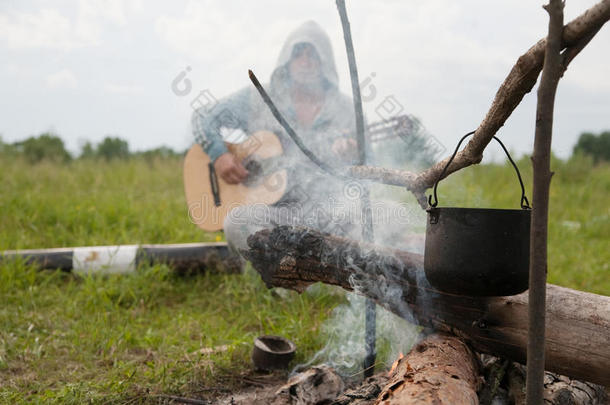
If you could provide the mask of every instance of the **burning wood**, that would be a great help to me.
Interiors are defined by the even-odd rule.
[[[449,405],[465,405],[478,404],[477,390],[481,384],[479,373],[480,366],[477,358],[470,348],[460,339],[456,337],[439,335],[430,335],[411,350],[408,355],[398,359],[395,368],[391,373],[390,379],[377,400],[376,405],[422,404]]]
[[[401,352],[400,351],[398,358],[395,360],[390,369],[388,372],[388,376],[391,377],[398,365],[400,361],[404,356],[405,355]]]
[[[545,372],[544,377],[544,391],[543,395],[545,405],[582,405],[586,404],[597,405],[604,405],[608,404],[608,396],[604,388],[598,385],[571,379],[567,377],[558,375],[553,373]],[[509,393],[510,400],[516,405],[526,405],[525,390],[526,383],[525,379],[526,371],[525,366],[513,363],[508,368],[506,377]]]
[[[297,374],[276,392],[276,395],[286,397],[290,402],[298,405],[327,403],[332,400],[338,397],[340,393],[344,390],[344,384],[342,378],[330,367],[324,366],[313,367],[302,373]]]
[[[378,247],[322,233],[305,228],[279,227],[272,230],[263,230],[249,237],[248,242],[250,249],[244,252],[268,286],[279,286],[301,291],[312,283],[321,282],[340,286],[367,296],[397,314],[426,326],[462,337],[476,350],[524,363],[526,355],[528,298],[526,293],[509,297],[470,297],[447,294],[430,288],[423,274],[423,257],[417,254]],[[604,385],[610,386],[610,346],[607,341],[610,334],[610,298],[551,285],[548,285],[546,368],[563,375]],[[391,301],[387,293],[391,287],[403,292],[399,299]],[[412,311],[406,315],[405,307]]]

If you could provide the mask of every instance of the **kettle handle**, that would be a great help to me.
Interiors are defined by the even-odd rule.
[[[432,202],[432,195],[428,195],[428,203],[431,208],[438,206],[437,189],[438,184],[443,177],[447,169],[455,157],[464,139],[471,135],[475,133],[475,131],[472,131],[463,136],[460,140],[455,150],[447,163],[444,167],[438,178],[435,182],[433,192],[434,198],[434,202]],[[521,188],[522,195],[520,204],[522,209],[530,209],[529,202],[525,194],[525,191],[521,175],[517,167],[503,143],[496,136],[492,136],[500,145],[506,154],[510,162],[516,171],[517,175]]]

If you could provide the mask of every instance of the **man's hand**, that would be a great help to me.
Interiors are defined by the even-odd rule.
[[[352,162],[356,161],[357,155],[357,143],[354,139],[350,138],[339,138],[332,143],[331,149],[333,153],[346,162],[352,163]]]
[[[235,156],[228,151],[217,158],[214,163],[214,167],[217,174],[225,181],[230,184],[237,184],[243,181],[248,176],[248,172]]]

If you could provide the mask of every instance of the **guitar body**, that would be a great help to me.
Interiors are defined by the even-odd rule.
[[[197,143],[186,154],[183,173],[185,192],[189,215],[192,222],[206,231],[217,231],[222,229],[224,220],[232,208],[243,205],[262,204],[268,205],[277,202],[283,195],[286,189],[287,181],[287,172],[284,168],[271,171],[261,169],[262,163],[271,161],[282,156],[283,150],[279,138],[273,133],[266,131],[259,131],[248,137],[246,141],[239,144],[227,144],[228,149],[241,161],[248,170],[250,174],[244,182],[237,184],[226,183],[221,177],[216,175],[209,157]],[[215,180],[217,187],[212,186]]]

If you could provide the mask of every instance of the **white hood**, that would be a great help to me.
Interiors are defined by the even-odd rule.
[[[280,52],[276,66],[271,78],[271,86],[277,90],[281,87],[285,86],[288,78],[287,69],[287,65],[290,60],[294,46],[300,43],[307,43],[312,45],[317,52],[320,58],[322,73],[327,82],[327,84],[334,88],[338,88],[338,77],[335,65],[333,52],[330,40],[325,31],[314,21],[307,21],[292,32],[287,38]]]

